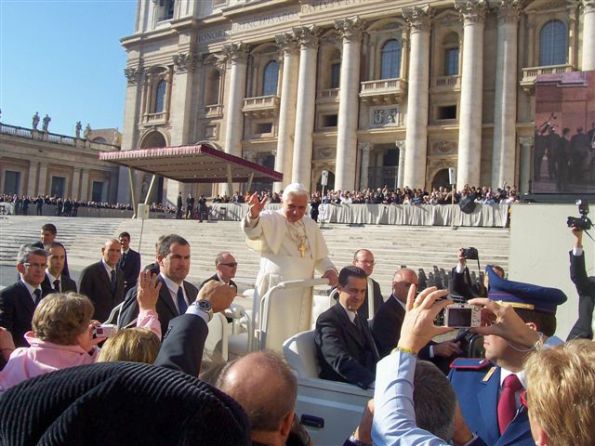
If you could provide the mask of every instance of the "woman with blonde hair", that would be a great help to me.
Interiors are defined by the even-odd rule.
[[[155,360],[159,351],[160,345],[160,341],[156,334],[148,329],[135,327],[121,330],[114,336],[107,339],[101,349],[97,362],[129,361],[134,362],[140,362],[152,364]]]
[[[532,434],[537,446],[591,446],[595,444],[595,342],[588,340],[575,340],[549,349],[543,349],[532,354],[526,362],[527,390],[525,401],[527,406]]]

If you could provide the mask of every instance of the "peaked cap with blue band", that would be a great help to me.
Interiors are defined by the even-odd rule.
[[[567,299],[566,295],[560,289],[544,287],[537,285],[507,280],[502,278],[496,274],[491,265],[489,265],[485,268],[489,279],[489,285],[488,298],[493,301],[503,302],[507,303],[516,308],[539,311],[552,314],[556,314],[557,306],[563,304]]]

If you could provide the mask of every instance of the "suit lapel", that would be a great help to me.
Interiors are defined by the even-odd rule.
[[[513,420],[497,443],[498,446],[512,445],[523,444],[522,440],[526,441],[531,439],[530,428],[527,411],[522,407],[520,408]]]
[[[497,412],[498,398],[500,387],[500,377],[501,369],[497,367],[496,372],[492,374],[486,382],[481,381],[481,389],[477,392],[478,406],[480,410],[487,438],[483,439],[489,444],[494,444],[499,436],[498,419]]]
[[[356,325],[352,323],[347,314],[345,310],[338,301],[333,308],[340,322],[340,326],[344,327],[346,334],[350,336],[359,346],[364,346],[364,340],[360,331]]]
[[[21,299],[20,299],[26,310],[33,314],[35,307],[33,300],[33,299],[26,286],[20,281],[18,282],[19,290],[19,291],[21,295]]]

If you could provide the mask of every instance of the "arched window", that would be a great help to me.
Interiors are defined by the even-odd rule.
[[[160,80],[157,85],[155,92],[154,113],[163,113],[165,104],[166,86],[166,80]]]
[[[388,40],[383,46],[381,50],[381,79],[389,79],[398,78],[400,75],[401,47],[401,43],[397,40]]]
[[[567,31],[565,23],[559,20],[551,20],[542,27],[540,33],[540,51],[539,66],[562,65],[567,63],[567,50],[568,46],[567,41]]]
[[[277,93],[278,76],[279,68],[277,61],[270,61],[265,67],[264,71],[263,82],[263,96],[276,95]]]

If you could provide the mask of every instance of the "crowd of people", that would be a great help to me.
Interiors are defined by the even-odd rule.
[[[413,270],[396,268],[390,296],[385,298],[373,276],[375,259],[370,249],[356,249],[351,265],[337,270],[320,229],[306,214],[311,197],[301,184],[291,184],[285,189],[280,210],[264,210],[268,197],[254,193],[245,200],[250,210],[240,223],[248,245],[262,258],[255,284],[261,296],[281,281],[313,278],[317,273],[331,285],[336,303],[320,315],[315,325],[314,340],[321,379],[346,382],[374,392],[374,399],[365,409],[361,422],[349,439],[336,439],[346,445],[454,444],[459,445],[590,445],[595,442],[593,400],[584,396],[595,394],[595,348],[592,325],[595,278],[586,277],[581,229],[572,227],[575,243],[570,253],[571,275],[579,295],[579,317],[565,345],[555,336],[557,307],[567,300],[561,290],[507,280],[501,267],[488,266],[486,283],[472,283],[466,263],[470,252],[462,250],[452,272],[451,291],[429,287],[418,293],[418,278]],[[19,280],[0,292],[0,437],[9,444],[19,438],[34,443],[50,435],[66,443],[75,438],[99,438],[110,444],[163,444],[261,445],[312,444],[296,418],[297,380],[282,357],[273,352],[254,352],[219,367],[202,363],[204,345],[213,313],[226,312],[238,291],[234,279],[239,264],[231,252],[219,252],[214,261],[215,273],[197,287],[188,280],[192,246],[179,234],[162,235],[156,242],[154,259],[142,270],[140,255],[130,248],[130,234],[124,231],[98,248],[98,261],[83,269],[78,285],[68,278],[66,247],[57,241],[57,227],[45,224],[38,244],[22,246],[15,262]],[[435,325],[436,317],[456,296],[482,310],[482,324],[442,343],[431,340],[454,329]],[[287,337],[310,328],[309,319],[293,311],[307,298],[302,289],[287,289],[282,296],[288,313],[280,315]],[[475,335],[483,335],[484,357],[464,358]],[[92,423],[84,421],[99,410],[102,416]]]

